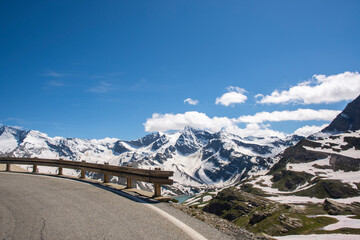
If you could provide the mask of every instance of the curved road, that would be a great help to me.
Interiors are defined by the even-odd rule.
[[[68,179],[28,174],[10,173],[0,172],[0,239],[123,239],[231,239],[202,222],[190,217],[183,213],[163,204],[151,204],[134,200],[88,183]],[[167,211],[176,216],[181,222],[170,216],[170,222]],[[189,231],[187,226],[183,222],[192,227],[195,231]]]

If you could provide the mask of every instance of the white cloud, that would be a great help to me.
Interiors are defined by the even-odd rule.
[[[43,74],[43,76],[52,77],[63,77],[66,75],[64,74],[53,71],[48,71],[48,72]]]
[[[216,104],[220,104],[226,106],[230,106],[228,105],[239,103],[243,103],[247,100],[247,96],[244,95],[245,92],[246,94],[246,90],[238,87],[235,87],[231,86],[226,89],[230,92],[228,92],[224,94],[219,98],[216,98]]]
[[[190,111],[185,113],[173,114],[169,113],[163,114],[154,113],[150,119],[149,117],[144,124],[145,128],[145,131],[149,132],[158,131],[181,130],[185,127],[188,126],[201,129],[213,131],[219,131],[224,128],[234,125],[234,120],[230,119],[226,117],[216,117],[212,118],[208,117],[205,113],[201,113],[196,111]]]
[[[200,102],[198,100],[194,100],[190,98],[188,98],[184,100],[184,103],[187,103],[191,105],[196,105]]]
[[[24,128],[22,126],[12,125],[14,126],[9,126],[11,127],[19,130],[23,130]]]
[[[54,80],[50,80],[52,81],[48,81],[47,84],[48,86],[55,87],[63,87],[64,85],[62,82]]]
[[[313,125],[311,126],[307,125],[298,129],[294,131],[294,134],[301,136],[307,137],[308,136],[314,133],[316,133],[320,131],[325,128],[329,124],[325,124],[321,126],[317,126]]]
[[[357,72],[345,72],[340,74],[328,76],[324,75],[314,75],[312,80],[302,82],[288,90],[280,91],[276,90],[269,95],[264,96],[260,94],[254,96],[259,99],[258,103],[273,103],[277,104],[282,103],[297,103],[308,104],[331,103],[338,102],[344,100],[351,100],[357,97],[360,93],[360,74]]]
[[[236,119],[232,119],[225,117],[216,117],[210,118],[204,113],[193,111],[183,113],[175,114],[159,114],[155,113],[144,123],[145,131],[150,132],[160,131],[164,132],[172,130],[181,130],[188,126],[199,129],[211,131],[216,132],[222,130],[245,137],[247,136],[264,137],[277,136],[281,138],[286,135],[282,132],[271,130],[269,125],[260,124],[254,123],[247,124],[245,128],[239,128],[236,122]]]
[[[310,120],[325,121],[331,121],[341,112],[336,110],[328,110],[322,109],[318,110],[308,109],[299,109],[294,111],[285,111],[263,112],[259,112],[254,115],[250,115],[240,116],[237,120],[238,122],[251,123],[273,122],[288,121],[306,121]]]
[[[229,132],[238,135],[242,137],[246,137],[250,136],[255,137],[260,137],[264,138],[271,137],[276,137],[283,138],[287,135],[286,134],[282,132],[273,130],[269,128],[271,126],[269,125],[260,124],[254,123],[248,123],[245,128],[239,128],[238,126],[234,125],[227,128],[225,130]]]
[[[113,85],[108,83],[104,81],[100,81],[98,85],[92,88],[88,89],[89,92],[102,93],[106,93],[112,90],[113,90]]]
[[[270,128],[270,124],[263,124],[263,122],[296,121],[318,120],[325,121],[332,121],[340,111],[330,110],[299,109],[294,111],[285,111],[261,112],[254,115],[242,116],[238,118],[216,117],[209,117],[204,113],[193,111],[175,114],[169,113],[164,114],[154,113],[151,118],[148,118],[144,124],[145,131],[150,132],[154,132],[159,131],[164,132],[172,130],[182,130],[184,127],[189,126],[194,128],[216,132],[224,129],[225,130],[243,137],[249,136],[264,137],[276,136],[281,138],[285,137],[286,134],[282,132],[273,130]],[[327,125],[321,126],[306,126],[295,131],[296,134],[304,136],[308,133],[310,134],[319,131]],[[241,128],[237,125],[240,123],[247,123],[246,128]]]

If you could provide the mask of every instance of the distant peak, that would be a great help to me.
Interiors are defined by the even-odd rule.
[[[22,132],[26,132],[26,130],[24,130],[18,127],[12,126],[8,126],[4,125],[0,127],[0,134],[4,133],[5,132],[17,133]]]
[[[185,126],[183,130],[180,132],[191,132],[195,133],[200,132],[210,132],[210,131],[198,128],[192,127],[188,125],[186,126]]]
[[[196,130],[194,128],[188,125],[184,127],[183,131],[191,131]]]
[[[13,126],[2,125],[0,128],[3,129],[8,129],[19,130],[23,130],[19,127]]]
[[[189,126],[187,126],[181,131],[179,131],[183,134],[187,134],[196,133],[197,131],[197,130]]]
[[[347,104],[347,105],[343,111],[325,128],[320,132],[328,132],[332,133],[343,132],[350,130],[351,131],[355,131],[360,129],[360,94],[358,97],[351,102]]]

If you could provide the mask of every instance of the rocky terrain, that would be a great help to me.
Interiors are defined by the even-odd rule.
[[[344,111],[337,116],[328,126],[320,132],[300,141],[296,144],[288,148],[278,156],[278,160],[265,175],[259,176],[255,176],[251,179],[247,179],[243,184],[251,185],[265,194],[276,196],[284,195],[289,196],[296,196],[318,198],[318,199],[331,198],[335,199],[356,197],[360,196],[360,126],[356,127],[360,117],[352,112],[359,113],[360,105],[360,96],[346,107]]]
[[[360,234],[360,172],[360,128],[358,124],[360,120],[360,96],[352,102],[324,129],[320,132],[301,140],[293,146],[289,147],[275,157],[275,164],[264,174],[255,174],[244,179],[232,187],[195,196],[185,201],[185,205],[196,207],[206,212],[214,214],[234,223],[254,233],[263,233],[273,236],[305,234],[343,233],[352,234]]]
[[[230,221],[245,229],[258,234],[264,233],[273,236],[300,234],[306,234],[319,233],[319,229],[333,223],[338,222],[335,220],[325,214],[336,215],[354,215],[359,216],[360,210],[360,203],[345,204],[339,203],[333,200],[327,199],[322,203],[310,203],[298,205],[298,204],[279,203],[278,201],[273,201],[255,194],[249,193],[244,190],[232,187],[222,191],[203,208],[203,211],[214,214]],[[353,229],[351,232],[360,234],[360,230]]]

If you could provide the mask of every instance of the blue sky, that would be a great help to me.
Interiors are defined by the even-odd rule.
[[[214,131],[224,129],[241,134],[270,134],[291,133],[304,126],[311,126],[306,130],[311,131],[326,123],[360,93],[360,78],[358,72],[360,68],[360,1],[140,1],[2,1],[0,9],[0,88],[0,124],[38,130],[52,136],[91,138],[115,137],[123,139],[136,139],[152,131],[178,130],[187,125]]]

